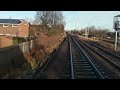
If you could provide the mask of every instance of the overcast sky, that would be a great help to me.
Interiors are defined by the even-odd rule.
[[[79,29],[84,28],[89,25],[89,26],[93,25],[97,27],[109,29],[112,31],[114,31],[113,26],[113,17],[118,14],[120,14],[120,11],[63,11],[63,16],[64,14],[66,24],[65,29],[68,30],[75,29],[75,28]],[[30,19],[34,19],[35,13],[37,12],[33,11],[0,11],[0,16],[1,20],[3,18],[11,18],[20,19],[24,19],[28,18]]]

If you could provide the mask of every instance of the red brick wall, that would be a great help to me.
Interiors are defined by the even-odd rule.
[[[19,36],[22,37],[28,36],[29,30],[29,23],[25,22],[27,21],[22,21],[19,26]]]
[[[17,34],[18,30],[18,27],[11,27],[13,26],[6,27],[0,26],[0,34]]]
[[[11,46],[13,44],[13,40],[12,37],[6,36],[0,36],[0,48],[5,47]]]

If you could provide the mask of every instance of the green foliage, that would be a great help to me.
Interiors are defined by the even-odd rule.
[[[56,34],[56,30],[54,29],[48,29],[48,36],[51,36]]]
[[[13,45],[17,45],[18,43],[22,43],[26,41],[24,38],[19,38],[21,37],[17,38],[19,37],[13,37]],[[18,42],[18,40],[19,40],[19,41]]]
[[[13,45],[17,45],[18,43],[18,38],[13,38]]]

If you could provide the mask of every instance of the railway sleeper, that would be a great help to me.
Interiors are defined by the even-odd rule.
[[[74,62],[88,62],[86,60],[80,59],[82,60],[76,59],[75,58]]]
[[[90,75],[91,76],[96,74],[93,72],[75,72],[75,75]]]
[[[81,65],[77,65],[75,66],[76,68],[85,67],[90,67],[89,64],[82,65],[81,63]]]
[[[82,69],[78,68],[80,69],[73,69],[77,72],[83,72],[86,71],[84,72],[88,71],[87,72],[91,71],[89,72],[93,71],[91,68],[87,69]]]
[[[95,76],[75,76],[76,79],[97,79],[99,77]]]
[[[73,64],[75,65],[84,64],[90,64],[87,62],[74,62]]]
[[[89,63],[80,63],[79,66],[89,66]]]
[[[82,69],[88,69],[92,67],[90,66],[74,66],[74,68],[79,69],[79,68]]]

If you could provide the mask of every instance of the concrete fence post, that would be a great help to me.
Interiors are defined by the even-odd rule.
[[[27,50],[27,43],[24,42],[24,47],[26,53]]]
[[[32,39],[30,42],[30,48],[31,50],[32,43]]]
[[[25,49],[24,42],[22,45],[23,50],[22,48],[23,52],[26,50]]]
[[[30,44],[29,46],[30,42],[28,42],[27,45],[27,51],[29,51],[30,47],[29,48]]]
[[[31,50],[33,47],[33,40],[31,40]]]
[[[28,42],[24,43],[24,47],[25,51],[26,52],[28,48],[27,46],[28,44],[26,43]]]
[[[28,49],[28,43],[26,41],[24,48],[25,46],[25,53]]]

